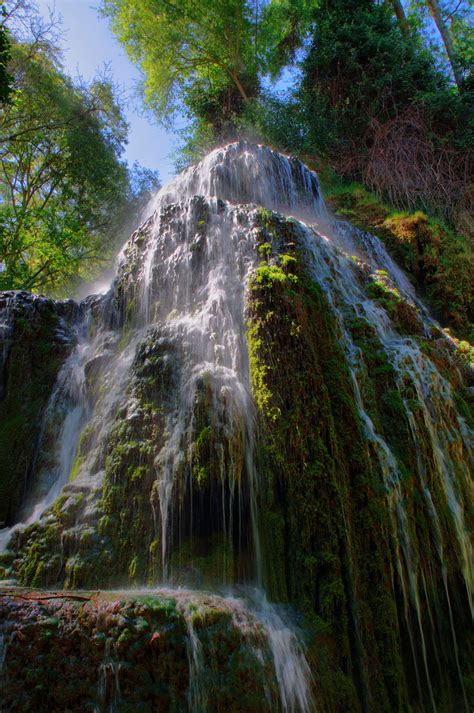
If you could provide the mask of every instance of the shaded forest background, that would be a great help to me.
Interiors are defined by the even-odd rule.
[[[409,275],[441,321],[461,337],[473,339],[474,286],[471,237],[472,232],[474,100],[472,0],[269,0],[201,0],[103,0],[101,9],[132,61],[142,69],[142,102],[155,119],[172,128],[177,116],[187,117],[176,162],[180,169],[221,143],[246,137],[298,156],[318,171],[328,202],[336,213],[380,236]],[[19,0],[2,6],[0,38],[0,150],[2,158],[2,186],[0,190],[1,289],[20,288],[54,292],[68,290],[116,250],[159,182],[158,176],[136,165],[130,169],[122,159],[127,133],[121,98],[109,76],[100,76],[90,84],[72,80],[61,70],[57,23],[40,21],[33,1]]]

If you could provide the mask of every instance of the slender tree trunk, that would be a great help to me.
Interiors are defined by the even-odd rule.
[[[244,87],[239,78],[239,73],[242,67],[241,49],[242,37],[242,19],[243,5],[240,1],[236,6],[236,27],[237,29],[235,41],[235,45],[233,55],[233,68],[230,72],[230,75],[245,104],[249,104],[249,98]]]
[[[409,35],[409,27],[408,22],[401,0],[388,0],[389,4],[392,6],[398,21],[401,32],[405,37]]]
[[[440,6],[438,0],[426,0],[430,12],[436,25],[445,47],[446,52],[450,63],[455,81],[459,89],[461,88],[462,80],[462,76],[460,72],[453,43],[451,32],[443,19]]]
[[[245,104],[249,104],[249,98],[236,72],[232,72],[231,75],[232,79],[234,82]]]

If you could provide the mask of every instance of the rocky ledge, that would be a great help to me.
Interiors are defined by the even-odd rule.
[[[177,712],[193,710],[240,712],[278,710],[277,693],[264,631],[238,600],[182,590],[129,592],[34,592],[23,589],[2,589],[0,593],[0,687],[2,691],[1,711],[71,712],[98,711],[150,711]]]

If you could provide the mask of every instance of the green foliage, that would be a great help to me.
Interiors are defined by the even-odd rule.
[[[373,0],[338,0],[330,2],[322,1],[313,6],[310,23],[302,16],[303,25],[309,32],[305,40],[300,38],[301,71],[291,74],[293,88],[283,93],[264,91],[245,110],[239,124],[245,133],[306,158],[310,156],[330,163],[345,180],[357,179],[397,208],[407,210],[422,208],[467,235],[472,231],[472,149],[474,133],[474,97],[467,50],[463,53],[465,70],[461,91],[452,85],[448,67],[437,59],[437,50],[411,19],[408,32],[401,32],[389,2],[378,3]],[[452,20],[465,28],[457,34],[459,38],[468,36],[464,14],[457,8]]]
[[[217,142],[234,138],[244,130],[252,132],[257,124],[256,114],[263,116],[258,99],[262,90],[262,79],[269,76],[276,80],[287,63],[293,60],[310,23],[312,3],[307,0],[274,0],[262,3],[258,0],[225,0],[217,4],[208,1],[197,3],[187,0],[102,0],[102,13],[111,19],[112,29],[125,48],[130,58],[140,66],[144,77],[143,88],[145,104],[165,125],[170,125],[178,113],[185,114],[189,124],[181,131],[183,143],[177,157],[177,166],[182,168],[193,161]]]
[[[455,73],[461,91],[472,91],[474,53],[472,15],[474,4],[472,0],[439,0],[435,3],[424,0],[410,0],[409,6],[409,23],[421,33],[425,42],[429,47],[434,59],[448,74]],[[441,36],[439,28],[434,17],[439,10],[438,20],[444,25],[444,32],[447,33],[451,56],[447,53],[446,39]]]
[[[258,286],[271,287],[276,283],[280,283],[282,285],[287,285],[290,283],[296,283],[298,280],[297,276],[292,274],[286,274],[284,270],[278,265],[269,265],[265,264],[258,267],[255,274],[255,282]]]
[[[315,3],[310,0],[272,0],[264,5],[259,30],[259,49],[262,54],[263,62],[262,69],[275,79],[288,63],[294,61],[309,28]]]
[[[318,121],[314,122],[315,131],[311,133],[311,143],[324,151],[346,148],[356,141],[360,143],[373,120],[382,121],[392,117],[397,110],[413,101],[420,94],[430,90],[435,91],[443,86],[443,78],[434,70],[429,53],[412,37],[406,38],[400,33],[387,3],[378,4],[369,0],[336,0],[331,2],[321,2],[313,14],[314,26],[310,47],[304,62],[301,99],[316,116],[320,117],[326,129],[322,135],[317,133]]]
[[[0,104],[6,104],[11,102],[12,86],[12,77],[8,71],[7,66],[11,56],[9,34],[7,28],[1,21],[2,16],[4,16],[6,11],[3,2],[0,6]]]
[[[122,228],[128,230],[136,218],[141,205],[157,182],[157,175],[136,165],[130,171],[121,158],[128,130],[114,87],[106,77],[98,78],[88,85],[72,81],[61,69],[61,57],[47,33],[38,41],[34,35],[20,40],[13,37],[8,68],[13,77],[14,98],[0,114],[0,154],[2,161],[2,179],[0,187],[0,253],[3,265],[0,274],[0,289],[56,290],[90,272],[94,266],[111,255],[123,235]],[[35,10],[26,5],[25,10]]]
[[[124,45],[131,59],[139,64],[144,74],[144,94],[146,103],[162,121],[169,123],[179,109],[215,126],[221,126],[240,110],[258,88],[257,71],[253,29],[255,22],[252,5],[241,0],[226,0],[220,3],[204,2],[196,3],[189,0],[175,0],[171,3],[160,0],[104,0],[102,5],[103,13],[111,18],[113,31]]]
[[[271,254],[272,250],[272,248],[271,244],[267,242],[262,244],[258,246],[258,251],[259,255],[263,258],[268,259]]]
[[[1,192],[0,227],[1,253],[7,270],[0,275],[0,288],[5,289],[21,287],[27,289],[51,287],[78,273],[85,262],[97,257],[101,250],[103,233],[110,225],[114,205],[125,196],[128,188],[127,169],[118,159],[126,136],[126,125],[114,100],[110,85],[98,82],[89,89],[75,87],[59,68],[57,61],[39,48],[17,43],[12,48],[12,67],[17,93],[13,105],[6,109],[2,117],[3,140],[1,146],[3,179]]]
[[[182,131],[183,143],[176,160],[181,169],[218,143],[243,134],[300,155],[324,155],[341,174],[359,179],[398,208],[413,210],[420,207],[439,215],[465,233],[469,232],[469,189],[466,184],[473,133],[473,102],[467,3],[445,8],[456,42],[458,62],[464,69],[462,93],[453,88],[446,65],[439,61],[439,42],[434,44],[411,15],[403,26],[393,15],[393,3],[373,0],[320,0],[315,3],[304,0],[274,0],[261,4],[255,0],[227,0],[215,6],[207,1],[197,5],[187,0],[103,0],[102,9],[132,60],[143,70],[145,102],[163,122],[170,123],[179,111],[190,121]],[[291,90],[270,92],[268,82],[302,57],[301,71],[291,74]]]
[[[421,211],[412,212],[393,212],[390,206],[384,203],[358,183],[344,183],[338,180],[334,173],[327,171],[320,174],[327,202],[336,213],[362,229],[367,230],[381,238],[397,262],[412,278],[417,288],[436,315],[447,326],[452,327],[459,336],[472,339],[474,316],[473,252],[467,237],[451,229],[442,222],[431,217]]]

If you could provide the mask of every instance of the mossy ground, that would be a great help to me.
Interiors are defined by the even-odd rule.
[[[257,664],[252,647],[259,647],[265,652],[265,638],[255,623],[252,630],[244,632],[233,623],[231,610],[216,598],[197,595],[181,603],[171,594],[118,594],[88,595],[84,592],[66,594],[64,598],[48,598],[48,593],[12,592],[0,596],[0,632],[5,638],[7,655],[0,676],[2,688],[2,709],[17,713],[49,711],[53,713],[114,710],[118,713],[131,713],[138,710],[156,713],[184,713],[192,708],[193,682],[190,676],[189,621],[200,644],[203,666],[197,682],[209,713],[246,713],[250,711],[271,713],[266,693],[270,693],[275,704],[277,693],[269,655]],[[183,606],[189,610],[184,617]]]
[[[410,277],[423,298],[444,327],[450,327],[457,336],[474,342],[474,261],[472,245],[467,237],[454,231],[438,220],[421,211],[410,213],[397,213],[358,183],[344,184],[327,168],[319,174],[327,203],[338,216],[379,237],[384,243],[394,258]]]

